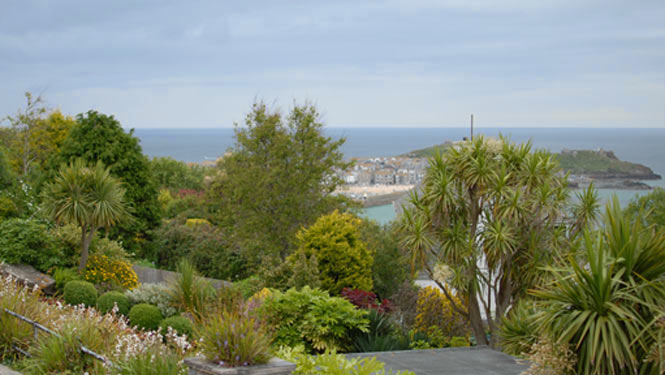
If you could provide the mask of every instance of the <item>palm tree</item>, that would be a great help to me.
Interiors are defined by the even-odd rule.
[[[62,167],[54,181],[48,184],[45,190],[44,203],[44,209],[48,216],[58,223],[72,223],[81,226],[81,257],[78,270],[83,271],[87,263],[89,246],[96,231],[102,228],[107,228],[116,224],[121,221],[132,219],[125,199],[125,190],[117,179],[110,175],[109,170],[100,162],[93,166],[88,166],[82,160],[78,159],[67,165]]]

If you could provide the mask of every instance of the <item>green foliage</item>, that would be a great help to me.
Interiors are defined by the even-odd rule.
[[[130,324],[139,328],[152,331],[158,329],[160,322],[164,319],[158,307],[153,305],[141,303],[136,305],[131,308],[128,315]]]
[[[639,172],[646,167],[633,163],[618,160],[611,151],[575,150],[570,152],[557,154],[555,156],[563,170],[575,174],[613,173],[632,173]]]
[[[131,305],[141,304],[141,303],[154,305],[158,307],[163,316],[167,318],[177,314],[178,310],[174,307],[172,305],[171,295],[168,287],[162,284],[141,284],[135,289],[126,291],[125,294],[128,298]]]
[[[257,320],[243,313],[223,311],[219,314],[213,314],[210,318],[206,319],[198,331],[200,337],[199,348],[207,359],[224,366],[234,367],[268,363],[270,356],[270,337]]]
[[[361,220],[350,214],[341,213],[337,210],[332,213],[321,217],[311,226],[300,231],[297,235],[299,250],[286,261],[293,264],[302,252],[308,259],[314,255],[318,263],[322,288],[337,296],[343,288],[348,287],[352,289],[372,290],[371,272],[373,261],[373,256],[359,237],[359,227]]]
[[[367,244],[367,248],[374,254],[374,260],[372,268],[373,291],[381,298],[388,298],[397,292],[400,285],[406,281],[413,278],[408,266],[409,259],[400,249],[398,236],[394,227],[388,225],[382,226],[371,220],[367,220],[363,219],[360,226],[360,239]]]
[[[576,374],[589,374],[650,373],[656,364],[647,360],[649,350],[658,342],[654,326],[661,317],[661,307],[665,298],[665,231],[643,226],[640,220],[634,220],[622,212],[617,197],[607,207],[603,229],[596,233],[585,232],[580,253],[576,259],[571,255],[565,265],[551,269],[552,282],[533,292],[538,310],[534,316],[537,329],[545,338],[577,353]]]
[[[119,368],[112,372],[113,375],[182,375],[187,374],[187,368],[182,361],[180,356],[172,351],[164,351],[157,347],[153,346],[146,350],[141,352],[119,364]]]
[[[277,353],[278,357],[296,364],[294,375],[393,375],[416,375],[412,372],[407,370],[394,373],[391,371],[385,372],[385,364],[377,360],[376,357],[366,358],[348,358],[333,351],[329,351],[325,353],[317,355],[308,355],[302,345],[297,347],[282,347]]]
[[[30,220],[15,218],[0,222],[0,260],[12,264],[27,264],[32,266],[39,271],[45,272],[51,268],[60,265],[62,260],[62,255],[54,245],[54,241],[48,230],[47,226],[35,220]]]
[[[71,281],[77,280],[81,280],[81,276],[76,269],[66,268],[56,268],[52,276],[55,281],[56,292],[62,293],[66,284]]]
[[[160,322],[159,326],[161,329],[162,336],[166,336],[169,327],[176,331],[178,335],[186,335],[191,338],[194,330],[194,327],[191,321],[185,317],[181,316],[173,316],[164,319]]]
[[[116,304],[118,308],[118,313],[125,315],[129,314],[130,302],[129,300],[123,293],[115,291],[103,293],[97,300],[96,305],[97,310],[104,314],[110,312],[113,308]]]
[[[330,212],[340,204],[340,199],[330,195],[341,182],[334,174],[335,168],[345,169],[349,165],[343,161],[343,155],[339,149],[345,139],[333,140],[323,135],[323,125],[316,109],[313,105],[295,106],[285,118],[277,111],[271,111],[264,103],[255,103],[246,118],[243,126],[236,125],[234,147],[218,163],[219,169],[207,194],[216,213],[216,221],[226,227],[234,227],[233,240],[245,253],[253,268],[257,267],[265,257],[285,259],[295,248],[295,234],[301,227],[310,225],[321,215]]]
[[[12,170],[7,158],[4,148],[0,144],[0,191],[4,190],[10,187],[14,184],[15,178]]]
[[[351,346],[349,335],[355,329],[366,333],[368,321],[365,317],[367,312],[355,308],[348,300],[338,297],[330,297],[327,292],[316,289],[305,287],[300,290],[291,289],[284,293],[276,291],[265,299],[261,308],[267,323],[275,332],[274,346],[295,346],[303,343],[309,351],[322,352],[326,350],[349,350]]]
[[[78,159],[61,169],[53,181],[46,186],[44,192],[44,210],[46,214],[58,223],[75,224],[79,226],[82,232],[81,245],[81,257],[78,270],[83,270],[86,265],[90,245],[97,230],[110,227],[125,221],[130,221],[130,216],[125,199],[125,190],[117,179],[111,176],[109,170],[99,161],[93,166],[87,166],[82,159]]]
[[[238,289],[244,298],[247,299],[265,287],[264,283],[258,276],[253,275],[249,277],[238,281],[233,283],[234,287]]]
[[[528,303],[523,300],[512,308],[503,320],[500,328],[501,344],[501,349],[505,352],[511,355],[518,356],[524,355],[530,351],[532,346],[538,341],[540,335],[534,322],[534,317],[536,310],[532,303]]]
[[[449,345],[449,347],[466,347],[470,346],[470,342],[466,337],[455,336],[451,338]]]
[[[214,296],[214,289],[208,281],[200,277],[195,267],[186,259],[182,259],[177,266],[177,271],[179,274],[169,285],[169,291],[172,303],[177,309],[190,313],[199,321],[205,315]]]
[[[368,316],[369,323],[367,332],[362,332],[356,331],[352,336],[353,348],[355,352],[370,352],[391,351],[408,349],[408,346],[405,346],[405,341],[399,336],[399,332],[396,326],[388,314],[380,312],[376,309],[368,309]]]
[[[76,116],[77,125],[71,129],[58,154],[53,160],[51,168],[54,172],[62,164],[68,163],[75,159],[80,158],[89,163],[101,162],[109,168],[111,175],[121,180],[126,191],[126,198],[135,218],[132,223],[122,222],[114,234],[118,235],[122,240],[123,245],[129,249],[136,250],[143,240],[147,238],[148,231],[159,224],[159,215],[160,209],[157,200],[157,187],[152,175],[148,159],[142,152],[138,139],[133,134],[133,130],[126,134],[116,118],[92,111]]]
[[[626,213],[634,218],[643,220],[646,225],[654,225],[660,228],[665,228],[665,189],[658,187],[647,194],[633,200],[629,204],[626,208]]]
[[[70,325],[60,331],[58,335],[41,335],[35,346],[30,349],[31,356],[25,361],[22,371],[27,374],[41,375],[44,374],[78,374],[87,373],[97,366],[101,367],[101,364],[94,359],[79,350],[80,342],[80,334],[73,325]]]
[[[73,280],[65,284],[63,292],[63,298],[65,302],[71,305],[76,305],[83,304],[86,306],[95,306],[98,297],[98,293],[93,284],[85,281]]]
[[[320,288],[322,285],[318,262],[316,254],[312,254],[308,257],[304,251],[297,251],[297,252],[288,257],[286,263],[291,275],[286,284],[290,288],[301,288],[305,286],[308,286],[312,288]]]
[[[552,264],[560,252],[567,250],[577,234],[594,218],[595,202],[589,198],[583,207],[587,211],[577,210],[575,218],[568,215],[569,199],[566,180],[553,156],[542,150],[532,151],[531,143],[515,144],[505,139],[490,139],[479,136],[470,141],[461,142],[432,158],[423,183],[422,193],[413,193],[403,212],[400,223],[401,244],[410,255],[412,267],[422,269],[443,289],[449,284],[462,298],[460,303],[456,303],[450,294],[446,295],[453,308],[467,319],[479,344],[497,345],[497,330],[505,313],[531,289],[545,282],[546,275],[540,268]],[[432,264],[437,264],[449,270],[438,275]],[[487,266],[482,271],[478,265],[482,262]],[[487,317],[487,324],[482,317],[481,308]],[[490,334],[491,341],[487,340],[486,327]],[[561,222],[573,223],[564,227]],[[493,293],[480,293],[490,289]]]
[[[154,157],[149,163],[153,175],[157,183],[157,187],[166,188],[173,190],[189,189],[199,191],[204,190],[204,185],[205,167],[195,164],[188,165],[187,163],[176,160],[170,157]]]
[[[209,217],[210,215],[209,205],[204,196],[199,194],[186,194],[182,193],[170,198],[166,197],[162,197],[164,205],[164,218],[171,219],[178,218],[181,222],[183,219],[194,218]]]
[[[230,280],[245,276],[246,266],[244,259],[232,250],[228,242],[227,236],[218,228],[208,225],[189,226],[181,224],[176,220],[169,220],[155,231],[155,245],[156,251],[155,256],[156,264],[162,268],[174,270],[179,260],[186,257],[202,274],[208,277],[225,280]]]

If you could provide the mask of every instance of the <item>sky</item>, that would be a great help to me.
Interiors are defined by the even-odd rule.
[[[285,112],[295,103],[315,103],[328,127],[457,127],[467,125],[472,112],[477,127],[665,127],[665,0],[514,0],[264,1],[62,0],[56,1],[4,0],[0,6],[0,117],[15,113],[25,102],[24,91],[42,95],[50,107],[72,115],[94,109],[114,116],[127,128],[188,128],[231,127],[242,120],[254,101],[261,100]]]

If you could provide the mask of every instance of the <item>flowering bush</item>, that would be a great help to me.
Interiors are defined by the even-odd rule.
[[[119,286],[125,289],[135,289],[138,285],[138,277],[129,262],[122,260],[109,258],[107,255],[92,255],[88,261],[85,276],[86,280],[95,284],[110,287]]]
[[[233,367],[267,363],[270,358],[270,338],[266,330],[257,320],[242,312],[228,312],[224,310],[219,314],[214,314],[205,321],[199,331],[200,339],[200,347],[202,352],[208,360],[212,361],[222,366]]]
[[[436,338],[437,346],[443,346],[445,338],[452,336],[469,336],[469,330],[464,316],[455,311],[447,298],[440,289],[429,286],[420,290],[418,295],[416,320],[413,331],[425,333],[429,336],[440,336],[441,339]],[[450,293],[459,307],[465,305],[451,292]]]
[[[379,302],[375,293],[361,290],[359,289],[344,288],[341,293],[341,295],[357,307],[365,309],[373,309],[377,310],[381,313],[386,313],[392,311],[392,304],[387,298]]]
[[[36,321],[57,333],[60,337],[40,333],[38,343],[34,339],[32,327],[7,314],[0,314],[0,354],[3,359],[15,354],[10,348],[14,344],[30,350],[32,357],[24,360],[22,364],[27,374],[38,373],[80,373],[87,372],[91,375],[141,374],[148,375],[156,374],[177,375],[186,375],[186,369],[181,360],[194,349],[184,336],[179,336],[170,329],[164,337],[156,331],[142,332],[132,329],[125,318],[117,314],[115,309],[108,314],[102,315],[93,308],[63,305],[58,301],[43,299],[38,290],[31,290],[19,285],[12,278],[0,279],[0,308],[7,308]],[[80,356],[71,351],[74,337],[77,345],[83,345],[106,358],[108,362],[92,361],[90,356]]]

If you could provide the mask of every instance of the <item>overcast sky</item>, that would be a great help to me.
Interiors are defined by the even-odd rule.
[[[49,105],[72,115],[92,109],[115,115],[125,127],[228,127],[241,120],[257,97],[283,108],[308,100],[317,104],[328,126],[464,126],[473,112],[478,126],[547,127],[665,127],[665,0],[525,0],[265,1],[201,1],[69,0],[49,1],[3,0],[0,9],[0,117],[12,113],[24,103],[23,92],[42,93]]]

